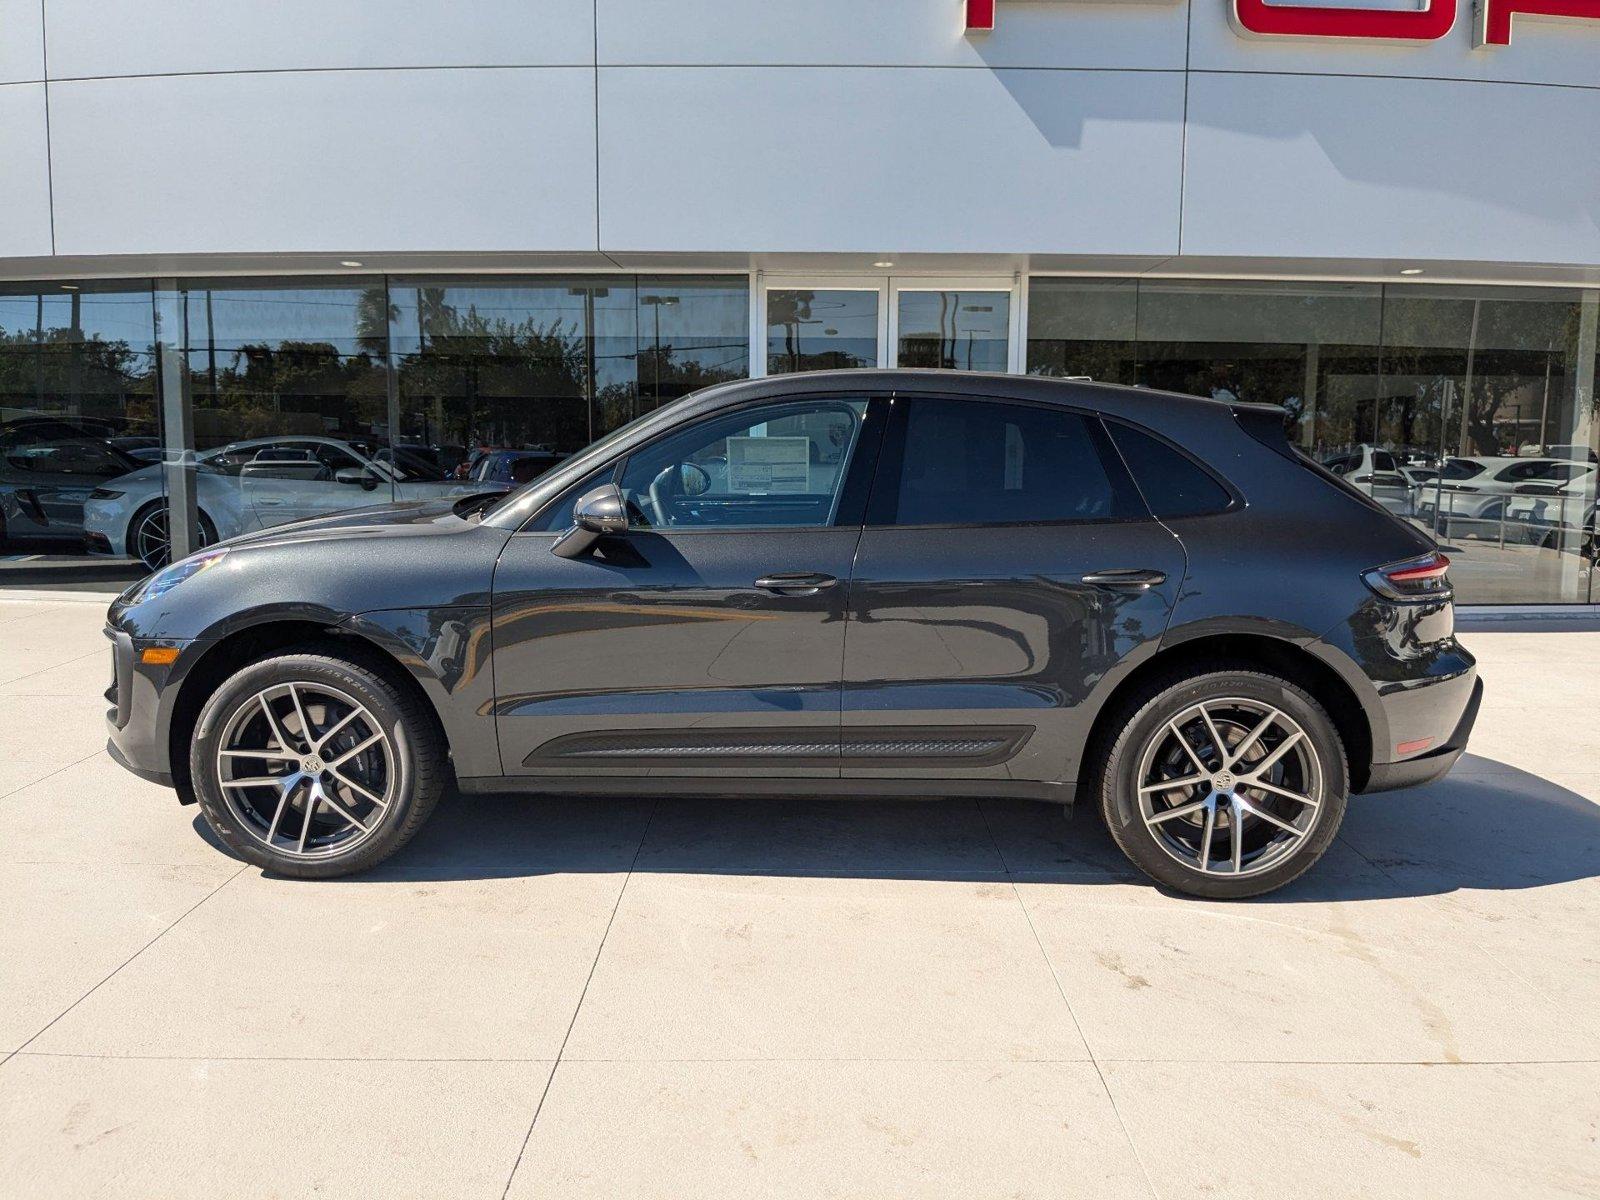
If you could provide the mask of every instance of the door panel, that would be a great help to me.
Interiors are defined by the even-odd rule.
[[[998,778],[1050,782],[1071,778],[1082,736],[1081,704],[1107,672],[1140,644],[1162,636],[1186,566],[1181,544],[1150,516],[1099,420],[1055,406],[941,396],[896,396],[852,578],[842,708],[842,763],[845,777]]]
[[[520,533],[511,540],[497,568],[493,609],[496,708],[503,766],[507,774],[838,776],[837,750],[846,586],[859,527],[759,531],[639,532],[602,540],[595,555],[570,561],[549,553],[556,535]],[[768,590],[754,586],[761,577],[814,573],[835,577],[833,586]]]
[[[512,538],[497,568],[492,604],[497,717],[503,766],[508,774],[710,775],[838,777],[839,704],[848,582],[888,401],[830,396],[738,407],[668,432],[631,454],[611,472],[630,521],[627,533],[602,537],[585,556],[570,560],[550,553],[558,533],[521,533]]]
[[[1086,729],[1077,708],[1109,669],[1142,643],[1162,636],[1185,568],[1177,539],[1155,521],[1101,524],[969,529],[869,528],[863,534],[851,587],[842,719],[845,777],[996,778],[1047,781],[1067,779]],[[1163,583],[1145,590],[1083,583],[1084,575],[1125,568],[1153,568],[1166,576]],[[873,756],[892,752],[874,741],[883,729],[920,729],[924,742],[886,767]],[[961,756],[993,754],[990,742],[1013,747],[1003,758],[964,764]],[[965,742],[958,752],[935,744],[940,740]]]

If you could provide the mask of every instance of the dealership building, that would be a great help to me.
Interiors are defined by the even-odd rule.
[[[141,573],[132,559],[319,512],[519,481],[642,412],[717,380],[822,368],[908,365],[1073,376],[1285,406],[1294,443],[1445,543],[1462,600],[1497,605],[1600,605],[1594,562],[1600,294],[1600,0],[1356,0],[1352,9],[1231,0],[590,0],[278,0],[0,0],[0,583],[38,587],[43,567]]]

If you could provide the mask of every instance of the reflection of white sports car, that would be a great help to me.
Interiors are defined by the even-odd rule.
[[[271,526],[345,510],[408,500],[432,499],[497,490],[497,484],[441,479],[428,462],[405,455],[370,457],[347,442],[318,436],[283,436],[240,441],[193,456],[192,462],[202,545]],[[163,467],[149,466],[107,481],[91,493],[84,506],[84,532],[91,553],[137,557],[154,569],[168,557],[168,532],[163,490]]]

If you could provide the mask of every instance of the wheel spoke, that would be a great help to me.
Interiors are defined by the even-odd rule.
[[[382,733],[378,731],[341,754],[338,758],[325,762],[325,767],[331,770],[340,766],[353,757],[384,739]]]
[[[1199,757],[1181,731],[1176,721],[1168,722],[1168,728],[1191,760],[1200,772],[1208,772],[1209,768]]]
[[[258,777],[220,781],[223,788],[243,788],[268,786],[282,788],[287,780],[294,779],[293,775]]]
[[[287,732],[278,719],[264,693],[260,698],[260,707],[265,715],[271,732],[285,751],[292,751],[294,747],[288,736]]]
[[[1205,775],[1196,775],[1182,778],[1162,781],[1158,783],[1145,786],[1138,789],[1141,795],[1158,792],[1162,792],[1195,785],[1206,781],[1210,777]]]
[[[1237,763],[1273,725],[1282,715],[1278,710],[1269,708],[1268,713],[1258,725],[1234,748],[1232,761]]]
[[[348,787],[366,799],[382,808],[387,808],[387,802],[368,788],[334,769],[330,768],[330,773],[336,781]]]
[[[303,816],[302,825],[298,841],[297,852],[303,854],[305,850],[308,832],[319,797],[315,789],[311,788],[307,790],[306,806]]]
[[[364,710],[358,708],[354,709],[318,738],[312,750],[320,754],[322,748],[334,737],[356,719],[364,715]]]
[[[1231,761],[1226,744],[1204,704],[1198,709],[1217,753],[1223,769],[1231,765]]]
[[[1183,818],[1206,807],[1207,800],[1199,800],[1188,804],[1172,808],[1145,819],[1147,824],[1153,826],[1175,819]]]
[[[218,752],[220,757],[232,759],[254,759],[267,760],[300,761],[301,756],[292,752],[268,749],[253,750],[249,749],[225,749]]]
[[[1230,837],[1232,870],[1235,875],[1241,873],[1242,867],[1243,833],[1242,810],[1241,803],[1236,796],[1231,806],[1230,819]]]
[[[1277,763],[1286,752],[1304,738],[1303,732],[1297,729],[1289,735],[1263,759],[1250,765],[1252,775],[1258,775],[1264,773]]]
[[[1293,792],[1262,780],[1255,778],[1244,781],[1243,786],[1250,788],[1257,788],[1316,810],[1320,803],[1312,797]]]
[[[270,849],[282,817],[287,808],[290,797],[295,789],[286,787],[282,792],[267,832],[266,840]]]
[[[1298,837],[1306,832],[1262,809],[1258,808],[1241,798],[1240,803],[1245,812]]]
[[[295,711],[300,720],[301,730],[301,739],[309,748],[313,743],[312,729],[306,712],[302,705],[298,692],[294,684],[290,683],[287,688]]]
[[[1205,816],[1203,830],[1198,851],[1199,859],[1199,870],[1203,873],[1207,873],[1210,856],[1210,846],[1215,824],[1215,806],[1207,806]]]
[[[369,828],[324,791],[320,792],[318,798],[325,803],[348,822],[364,832]]]

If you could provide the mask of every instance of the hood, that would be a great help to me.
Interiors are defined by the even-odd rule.
[[[466,519],[456,514],[472,497],[454,497],[450,499],[406,502],[350,510],[236,536],[218,544],[238,549],[345,540],[387,539],[434,535],[446,531],[444,527],[458,527],[466,524]]]

